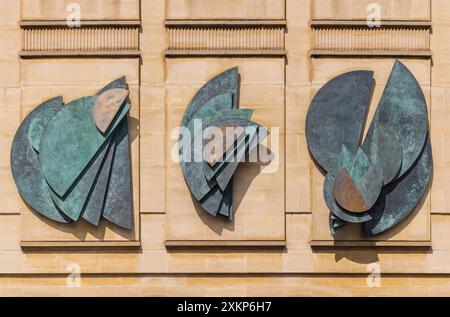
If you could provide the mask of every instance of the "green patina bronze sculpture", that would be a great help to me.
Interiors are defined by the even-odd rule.
[[[324,188],[324,198],[331,213],[330,219],[331,231],[333,235],[347,223],[363,223],[363,235],[370,236],[379,234],[393,227],[406,218],[421,201],[428,187],[432,170],[432,156],[430,143],[427,105],[421,88],[414,76],[401,62],[396,61],[366,136],[361,140],[374,83],[372,71],[356,71],[343,74],[331,80],[320,89],[312,101],[306,118],[306,134],[308,146],[311,154],[317,163],[326,173]]]
[[[81,218],[96,226],[102,217],[122,228],[129,230],[133,228],[130,159],[128,133],[127,114],[131,107],[128,88],[124,76],[106,86],[94,96],[83,97],[65,105],[61,96],[47,101],[35,108],[25,119],[20,126],[13,141],[11,153],[11,165],[13,177],[21,195],[28,205],[42,215],[55,221],[65,223],[77,221]]]
[[[231,221],[233,214],[233,176],[239,163],[262,142],[267,135],[267,130],[259,125],[251,121],[252,110],[238,108],[239,78],[238,69],[234,68],[220,74],[212,79],[200,89],[189,104],[182,120],[181,125],[179,142],[180,156],[180,163],[186,183],[192,195],[205,211],[214,216],[219,215],[226,217]],[[210,135],[215,135],[210,142],[204,142]]]

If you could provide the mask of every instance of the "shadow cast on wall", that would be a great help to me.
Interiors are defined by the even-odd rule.
[[[264,167],[269,165],[275,158],[274,153],[260,143],[259,146],[253,150],[259,153],[267,153],[270,159],[269,163],[262,162],[258,155],[258,161],[249,163],[247,158],[253,154],[252,152],[248,154],[244,162],[240,163],[233,177],[233,220],[249,188],[256,177],[260,174]],[[234,221],[230,221],[226,218],[213,216],[205,212],[197,200],[191,195],[191,198],[199,217],[205,225],[218,235],[222,235],[223,230],[234,231],[235,225]]]

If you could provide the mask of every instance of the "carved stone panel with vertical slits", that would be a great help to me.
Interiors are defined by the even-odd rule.
[[[63,25],[26,25],[22,27],[22,47],[21,56],[23,57],[87,55],[97,55],[101,56],[106,55],[114,56],[127,55],[139,55],[139,30],[137,25],[119,25],[115,26],[103,25],[90,25],[70,28]]]
[[[254,23],[240,23],[236,21],[231,22],[229,21],[220,23],[216,22],[190,23],[189,21],[184,24],[179,22],[175,23],[166,22],[167,38],[167,46],[166,55],[280,55],[284,54],[284,38],[285,28],[284,24],[279,22],[275,23],[266,22]]]
[[[328,24],[313,24],[312,28],[313,48],[312,55],[367,55],[406,56],[430,56],[430,27],[426,25],[402,25],[401,23],[396,25],[381,25],[381,27],[369,27],[365,25],[340,24],[336,25]]]

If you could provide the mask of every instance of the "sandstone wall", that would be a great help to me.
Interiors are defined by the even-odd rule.
[[[360,51],[350,57],[336,51],[327,56],[315,51],[312,28],[325,20],[332,27],[366,20],[368,1],[343,0],[70,0],[1,0],[0,6],[0,118],[0,295],[306,295],[450,295],[450,289],[450,124],[450,40],[450,3],[446,0],[411,0],[379,1],[383,20],[398,23],[400,27],[412,27],[429,30],[429,46],[398,52],[402,45],[388,54],[372,51]],[[428,101],[434,159],[434,175],[431,189],[420,211],[402,227],[382,238],[388,247],[312,247],[311,241],[328,239],[328,225],[320,215],[327,213],[322,196],[322,179],[307,150],[304,131],[305,117],[312,96],[326,81],[338,74],[353,69],[370,69],[375,71],[377,83],[371,108],[377,103],[395,58],[400,58],[415,73]],[[83,224],[69,229],[56,226],[36,216],[22,201],[12,180],[9,159],[12,138],[22,119],[38,103],[52,96],[63,95],[67,101],[91,93],[120,75],[126,75],[131,87],[133,107],[130,115],[132,147],[134,203],[136,226],[131,236],[107,226],[96,229]],[[173,144],[170,134],[196,90],[213,75],[233,66],[239,66],[242,77],[241,105],[255,109],[254,117],[257,122],[281,128],[280,162],[279,171],[271,175],[252,175],[251,166],[242,167],[238,187],[248,191],[239,207],[234,225],[224,224],[196,213],[176,163],[171,161],[169,154]],[[89,57],[68,51],[61,56],[49,56],[39,52],[22,53],[21,33],[25,22],[36,28],[66,20],[66,2],[78,2],[82,10],[82,19],[104,25],[139,27],[139,52],[106,52],[107,57],[92,53]],[[182,51],[168,51],[166,29],[172,26],[197,30],[202,22],[212,30],[230,27],[231,22],[240,30],[256,30],[264,35],[267,30],[282,28],[284,49],[262,47],[250,51],[241,44],[206,53],[191,48],[189,56]],[[214,246],[198,248],[194,242],[175,249],[165,246],[168,240],[214,242]],[[82,275],[80,287],[67,287],[73,267],[80,267]],[[381,271],[381,287],[369,287],[370,272]],[[131,240],[141,246],[121,244]],[[234,241],[232,249],[226,245]]]

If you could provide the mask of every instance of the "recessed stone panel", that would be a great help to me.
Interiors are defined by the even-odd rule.
[[[66,102],[84,96],[95,95],[99,89],[113,80],[125,75],[129,85],[132,108],[128,117],[129,139],[131,152],[133,211],[133,230],[129,231],[103,221],[96,227],[83,220],[70,224],[58,224],[50,220],[45,219],[32,210],[26,203],[20,200],[21,224],[21,245],[26,248],[37,247],[58,247],[62,248],[73,246],[86,247],[93,246],[99,247],[106,246],[134,246],[139,243],[140,220],[139,213],[139,137],[137,131],[139,119],[139,59],[104,59],[100,60],[92,59],[22,59],[22,75],[23,81],[22,92],[22,119],[41,102],[53,96],[61,95]],[[97,69],[93,73],[92,69]]]
[[[381,20],[431,20],[431,0],[380,0],[376,1],[368,0],[312,0],[312,15],[313,19],[326,19],[349,20],[367,20],[368,16],[380,8]]]
[[[234,212],[233,221],[211,216],[200,210],[191,196],[185,183],[179,163],[173,160],[173,153],[177,153],[177,137],[169,140],[166,156],[166,201],[167,227],[166,243],[171,246],[177,245],[190,246],[201,245],[261,245],[284,244],[285,235],[284,224],[285,217],[284,188],[285,179],[284,168],[284,58],[230,59],[207,58],[203,59],[181,58],[167,58],[166,72],[167,76],[166,83],[167,94],[166,98],[167,116],[166,134],[168,138],[179,125],[187,106],[199,88],[216,75],[232,67],[238,67],[241,78],[240,91],[240,107],[253,110],[252,120],[272,130],[265,145],[272,150],[276,161],[271,172],[263,163],[241,163],[235,174],[233,198]]]
[[[312,245],[319,246],[329,246],[340,245],[351,246],[372,245],[376,244],[380,245],[401,246],[410,245],[414,246],[429,245],[431,240],[430,221],[431,203],[433,195],[433,189],[429,190],[417,208],[398,226],[380,235],[368,238],[361,235],[361,226],[357,224],[348,224],[333,237],[330,233],[329,226],[329,210],[323,198],[324,175],[312,164],[311,198],[312,220]],[[375,87],[368,112],[363,139],[366,134],[388,79],[394,63],[394,59],[369,59],[325,58],[312,59],[313,89],[315,94],[324,83],[340,74],[353,70],[369,70],[374,71]],[[402,60],[416,77],[424,93],[428,105],[430,105],[430,79],[431,65],[429,60],[415,59]],[[433,130],[433,122],[431,121],[430,129]],[[431,105],[427,107],[430,113]]]
[[[140,20],[140,0],[122,0],[118,1],[114,0],[21,0],[21,20],[55,20],[66,21],[68,16],[72,17],[79,12],[81,20]],[[78,12],[77,4],[80,7]]]
[[[166,18],[169,19],[285,19],[285,0],[203,0],[167,0],[166,10]]]

